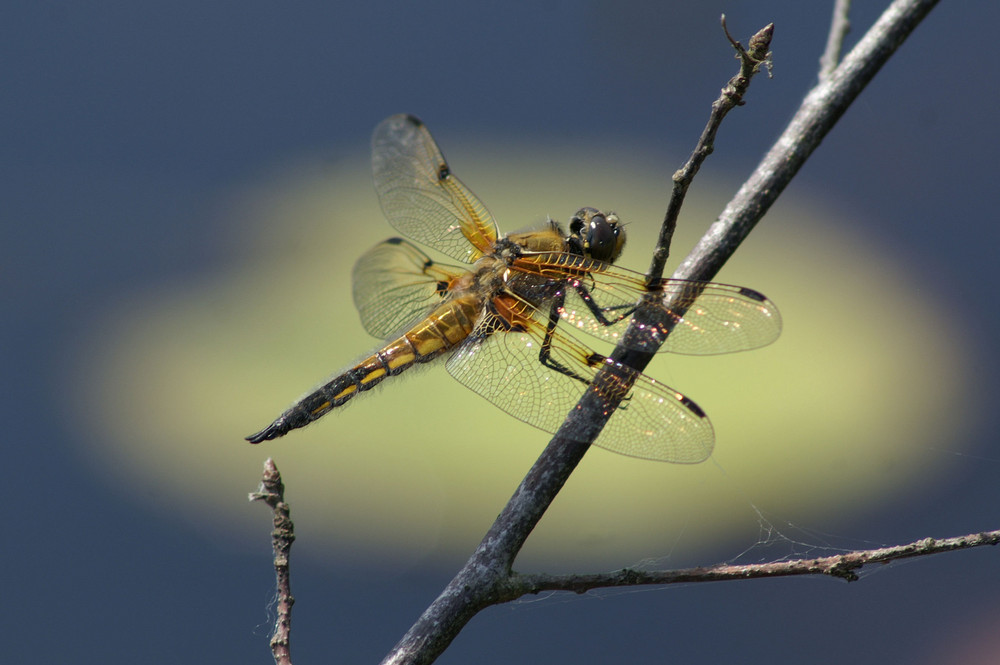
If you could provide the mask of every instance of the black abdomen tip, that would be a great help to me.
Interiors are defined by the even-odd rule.
[[[255,434],[245,437],[245,439],[251,443],[256,444],[267,440],[271,440],[283,436],[288,430],[279,419],[263,430]]]

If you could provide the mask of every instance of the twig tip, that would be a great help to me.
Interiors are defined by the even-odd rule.
[[[770,23],[751,37],[748,44],[748,51],[753,55],[759,52],[763,55],[767,52],[774,34],[774,23]],[[760,57],[755,59],[761,59]]]

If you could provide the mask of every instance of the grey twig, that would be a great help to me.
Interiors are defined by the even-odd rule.
[[[844,41],[850,29],[849,14],[852,0],[836,0],[834,5],[833,16],[825,50],[820,59],[819,81],[823,81],[829,77],[838,65]]]
[[[272,459],[265,460],[261,484],[257,492],[249,493],[249,501],[264,501],[273,510],[273,522],[272,541],[278,594],[276,622],[270,645],[276,665],[292,665],[290,649],[291,610],[294,600],[290,588],[289,554],[291,546],[295,539],[293,522],[290,517],[290,507],[284,500],[284,487],[279,473]]]
[[[650,267],[647,275],[650,282],[657,281],[662,277],[676,223],[689,186],[704,161],[714,150],[715,137],[723,119],[734,107],[744,104],[743,98],[752,78],[763,64],[770,69],[770,55],[769,47],[773,36],[774,24],[769,24],[755,34],[749,41],[746,49],[728,33],[724,14],[720,19],[726,36],[735,50],[740,61],[740,70],[721,91],[720,97],[713,102],[709,119],[693,151],[683,166],[675,172],[672,178],[672,191]]]

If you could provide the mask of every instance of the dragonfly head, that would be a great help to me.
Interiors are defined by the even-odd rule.
[[[611,212],[605,213],[589,207],[585,207],[579,210],[571,219],[569,224],[570,234],[568,241],[575,250],[584,255],[604,262],[613,263],[621,255],[626,239],[624,230],[616,214]]]

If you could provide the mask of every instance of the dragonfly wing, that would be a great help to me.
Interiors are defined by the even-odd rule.
[[[532,260],[542,266],[524,269],[545,275],[555,274],[570,264],[577,264],[566,281],[560,317],[571,330],[578,330],[615,344],[621,342],[638,302],[642,300],[650,306],[651,322],[624,342],[627,348],[650,352],[658,351],[694,355],[710,355],[755,349],[773,343],[781,333],[782,321],[777,307],[761,293],[748,288],[716,283],[666,279],[659,289],[647,290],[642,274],[582,257],[553,253],[518,260],[518,266],[527,266]]]
[[[433,262],[426,254],[412,244],[400,238],[392,238],[378,244],[359,258],[354,267],[352,277],[354,302],[365,330],[375,337],[386,338],[424,316],[446,298],[455,282],[465,273],[463,269]]]
[[[601,369],[607,365],[613,376],[594,394],[613,412],[594,444],[620,454],[646,459],[680,463],[701,462],[710,455],[714,445],[714,433],[707,416],[694,402],[666,386],[628,367],[590,351],[568,336],[560,334],[550,337],[550,360],[574,375],[564,373],[541,364],[539,353],[545,339],[545,326],[537,321],[520,323],[523,330],[502,332],[507,323],[494,313],[483,317],[471,335],[447,360],[447,369],[456,379],[512,416],[550,433],[555,433]],[[587,438],[589,426],[584,423],[571,437],[583,440]],[[614,406],[623,394],[625,398],[616,410]]]
[[[664,322],[673,328],[662,347],[663,351],[694,355],[708,355],[755,349],[771,344],[779,337],[782,326],[781,315],[774,303],[757,291],[744,287],[716,283],[668,280],[659,292],[651,295]],[[654,333],[665,329],[653,326]]]
[[[406,236],[463,262],[472,262],[490,250],[499,236],[495,221],[485,206],[451,171],[439,148],[422,122],[413,116],[401,114],[389,117],[375,128],[372,140],[374,184],[384,213],[389,222]]]

